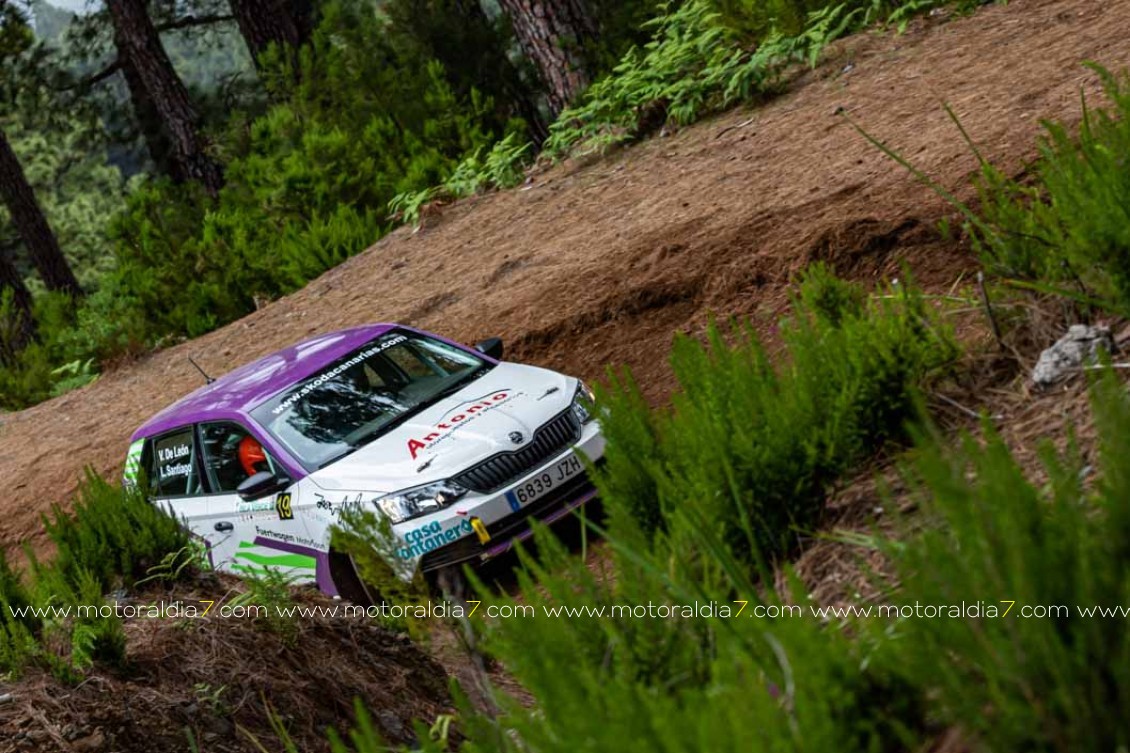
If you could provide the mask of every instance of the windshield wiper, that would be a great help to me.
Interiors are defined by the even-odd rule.
[[[428,407],[430,403],[416,406],[358,438],[350,447],[319,465],[319,469],[323,469],[360,449],[381,435],[395,428]]]
[[[362,436],[350,447],[319,465],[320,470],[351,454],[383,434],[387,433],[434,404],[438,401],[463,389],[468,383],[477,379],[490,370],[489,366],[477,370],[445,388],[432,395],[426,400]]]

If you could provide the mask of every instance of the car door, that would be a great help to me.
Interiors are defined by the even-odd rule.
[[[142,459],[149,485],[149,497],[157,504],[183,523],[196,538],[204,541],[211,560],[215,564],[214,553],[234,531],[221,525],[220,521],[228,517],[223,510],[217,508],[205,485],[194,426],[188,425],[159,435],[149,440],[149,445],[142,453]]]
[[[281,571],[291,580],[301,583],[315,578],[316,559],[305,544],[309,539],[304,520],[295,514],[298,503],[299,484],[290,484],[284,489],[256,499],[243,500],[237,491],[239,485],[256,472],[269,471],[283,478],[285,472],[255,436],[242,424],[230,420],[199,424],[198,434],[208,487],[211,491],[210,509],[226,512],[223,522],[230,526],[230,532],[214,549],[216,567],[244,574],[257,574],[268,568]]]

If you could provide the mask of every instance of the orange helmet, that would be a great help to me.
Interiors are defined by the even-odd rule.
[[[256,467],[260,464],[266,464],[267,460],[264,450],[260,442],[253,437],[249,435],[241,440],[238,447],[238,456],[241,464],[248,476],[254,475],[258,471],[263,469]]]

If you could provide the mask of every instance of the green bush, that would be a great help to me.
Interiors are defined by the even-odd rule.
[[[1120,609],[1130,603],[1130,487],[1130,400],[1121,381],[1109,376],[1096,387],[1092,410],[1098,431],[1100,477],[1092,481],[1077,450],[1059,456],[1048,446],[1040,453],[1047,483],[1035,484],[988,424],[983,439],[965,438],[955,452],[945,452],[935,440],[926,444],[910,475],[921,489],[928,526],[889,549],[902,588],[895,596],[901,604],[954,605],[977,603],[998,610],[998,617],[910,619],[900,624],[897,637],[905,655],[900,663],[910,680],[932,693],[945,720],[976,736],[988,750],[1056,751],[1078,753],[1120,750],[1130,746],[1130,727],[1124,715],[1109,712],[1130,705],[1130,633],[1125,616],[1083,616],[1078,607],[1102,606]],[[1024,607],[1065,608],[1041,618],[1024,616]]]
[[[784,364],[775,368],[751,327],[733,328],[730,345],[719,328],[710,327],[707,348],[690,337],[677,337],[671,362],[680,387],[669,410],[650,412],[628,376],[601,394],[607,411],[603,424],[608,441],[607,464],[595,477],[609,514],[623,526],[638,525],[646,537],[661,531],[673,548],[699,525],[708,525],[747,563],[773,559],[793,548],[798,533],[812,530],[819,522],[827,489],[859,462],[892,441],[903,439],[906,423],[916,417],[916,387],[955,359],[957,349],[952,337],[912,285],[892,286],[867,303],[859,287],[838,280],[824,268],[816,265],[803,278],[794,318],[783,325]]]
[[[1130,311],[1130,177],[1124,167],[1130,155],[1130,75],[1117,76],[1100,67],[1092,66],[1101,79],[1111,107],[1094,111],[1083,102],[1083,120],[1075,130],[1058,123],[1044,123],[1046,133],[1039,145],[1040,155],[1023,180],[1015,180],[984,159],[978,181],[979,209],[976,214],[959,204],[969,220],[966,226],[984,263],[993,272],[1044,288],[1053,287],[1072,296],[1097,297],[1123,314]]]
[[[160,564],[169,553],[179,551],[189,546],[189,538],[179,521],[146,500],[140,491],[111,485],[88,469],[85,483],[80,488],[75,500],[73,513],[69,514],[57,505],[53,506],[51,515],[43,518],[44,527],[57,552],[51,564],[73,591],[80,591],[85,578],[91,577],[103,589],[118,588],[132,583]]]
[[[484,157],[482,148],[476,150],[459,163],[441,185],[397,194],[389,203],[389,209],[398,219],[407,224],[418,225],[424,205],[438,199],[455,199],[467,197],[486,190],[511,188],[521,182],[533,146],[532,142],[524,142],[512,133],[490,147]]]
[[[171,570],[170,564],[190,549],[187,535],[176,520],[146,501],[138,492],[115,488],[89,471],[76,497],[74,515],[69,515],[56,506],[43,523],[57,551],[54,559],[44,564],[32,555],[26,585],[0,555],[0,673],[17,673],[33,662],[42,665],[63,681],[77,682],[94,663],[116,666],[125,664],[125,635],[121,619],[113,613],[103,614],[96,609],[79,614],[79,605],[98,607],[105,603],[107,590],[134,585],[143,574],[173,580],[187,571],[183,565]]]
[[[36,626],[33,619],[14,610],[23,610],[32,603],[31,596],[24,585],[11,567],[3,551],[0,551],[0,673],[16,670],[25,665],[37,648],[34,633]]]
[[[668,5],[664,13],[646,24],[653,36],[642,48],[632,47],[608,75],[592,84],[577,105],[564,111],[552,126],[544,148],[552,156],[563,156],[576,149],[592,150],[644,136],[670,120],[682,125],[735,100],[770,91],[775,87],[781,66],[788,61],[767,46],[750,56],[737,45],[734,35],[704,0]]]
[[[804,616],[771,619],[752,616],[754,604],[780,604],[758,601],[740,565],[702,533],[702,549],[718,571],[734,575],[705,583],[664,553],[635,548],[611,529],[608,537],[618,559],[614,578],[601,577],[571,555],[550,535],[538,536],[539,562],[526,558],[517,591],[537,615],[486,622],[483,643],[537,700],[531,707],[504,701],[504,716],[495,723],[473,718],[465,725],[476,749],[562,751],[588,750],[691,751],[898,751],[915,749],[922,735],[923,697],[894,671],[892,645],[851,639],[847,631],[825,627]],[[661,609],[680,610],[696,604],[715,607],[714,616],[667,616]],[[485,590],[481,597],[493,605],[517,606],[517,601]],[[613,606],[651,608],[653,616],[610,613]],[[595,610],[592,615],[565,612],[561,610]]]
[[[776,0],[766,3],[743,0],[690,0],[663,4],[660,15],[643,25],[651,40],[628,51],[610,73],[593,83],[575,106],[564,111],[552,126],[544,148],[550,156],[561,157],[577,151],[588,152],[645,136],[666,124],[685,125],[727,106],[778,92],[787,66],[801,61],[813,67],[828,44],[881,18],[904,23],[909,16],[940,4],[943,0],[915,0],[896,4],[883,0]]]

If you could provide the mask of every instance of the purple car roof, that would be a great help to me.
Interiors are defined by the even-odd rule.
[[[239,420],[252,409],[275,394],[314,373],[378,336],[400,325],[380,323],[357,327],[317,336],[271,354],[236,369],[200,388],[156,414],[133,434],[131,441],[152,436],[193,423],[217,420]]]

